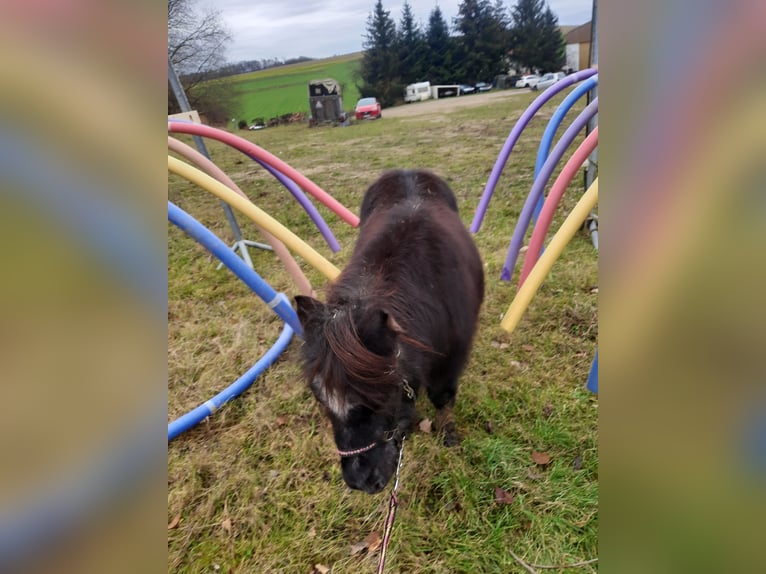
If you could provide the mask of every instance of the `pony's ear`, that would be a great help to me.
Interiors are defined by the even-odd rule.
[[[308,296],[298,295],[295,298],[297,314],[304,331],[309,331],[313,325],[321,322],[325,314],[326,305],[318,300]]]
[[[386,322],[387,327],[396,334],[400,334],[404,332],[403,328],[401,326],[392,315],[384,311],[387,317]]]
[[[367,349],[380,356],[389,356],[395,352],[397,335],[403,331],[400,325],[387,311],[380,309],[369,309],[365,314],[356,321],[356,325],[359,336],[362,342]]]

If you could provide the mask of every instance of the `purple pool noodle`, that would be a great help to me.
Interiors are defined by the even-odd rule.
[[[541,107],[556,94],[569,86],[591,77],[598,72],[594,67],[570,75],[552,85],[533,101],[514,126],[503,147],[493,168],[470,227],[471,233],[477,233],[481,226],[488,205],[503,169],[514,146],[527,124]]]
[[[582,111],[565,132],[555,146],[534,182],[520,215],[510,243],[504,266],[501,273],[501,280],[510,281],[524,237],[530,222],[534,208],[556,166],[566,150],[577,135],[598,110],[598,98],[596,98]]]
[[[308,214],[311,218],[325,239],[328,245],[333,252],[338,252],[340,247],[330,228],[312,202],[295,182],[281,172],[254,157],[247,154],[252,159],[258,163],[278,179],[283,186],[287,188]]]

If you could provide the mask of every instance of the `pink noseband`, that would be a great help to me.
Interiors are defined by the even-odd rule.
[[[352,450],[346,450],[346,451],[338,449],[337,452],[341,458],[349,457],[358,455],[373,449],[380,443],[376,441],[366,446]]]

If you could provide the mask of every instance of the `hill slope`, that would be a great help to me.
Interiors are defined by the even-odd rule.
[[[268,118],[293,112],[309,112],[308,82],[315,79],[334,78],[341,86],[344,108],[352,109],[359,97],[359,93],[354,83],[354,76],[360,66],[362,53],[358,52],[353,54],[299,63],[240,75],[229,79],[238,101],[238,109],[233,110],[235,117],[249,122],[258,117]]]

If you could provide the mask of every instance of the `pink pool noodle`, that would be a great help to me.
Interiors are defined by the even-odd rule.
[[[542,210],[533,231],[520,274],[519,287],[523,284],[537,261],[540,255],[545,237],[552,221],[555,210],[568,186],[584,162],[597,146],[598,142],[598,127],[596,127],[585,139],[570,158],[555,181],[546,199]]]
[[[261,161],[287,176],[299,185],[305,191],[310,194],[330,209],[346,222],[354,227],[358,227],[359,218],[334,198],[305,176],[275,156],[253,143],[226,131],[196,123],[170,120],[168,124],[168,130],[172,132],[189,134],[212,138],[227,144]]]

